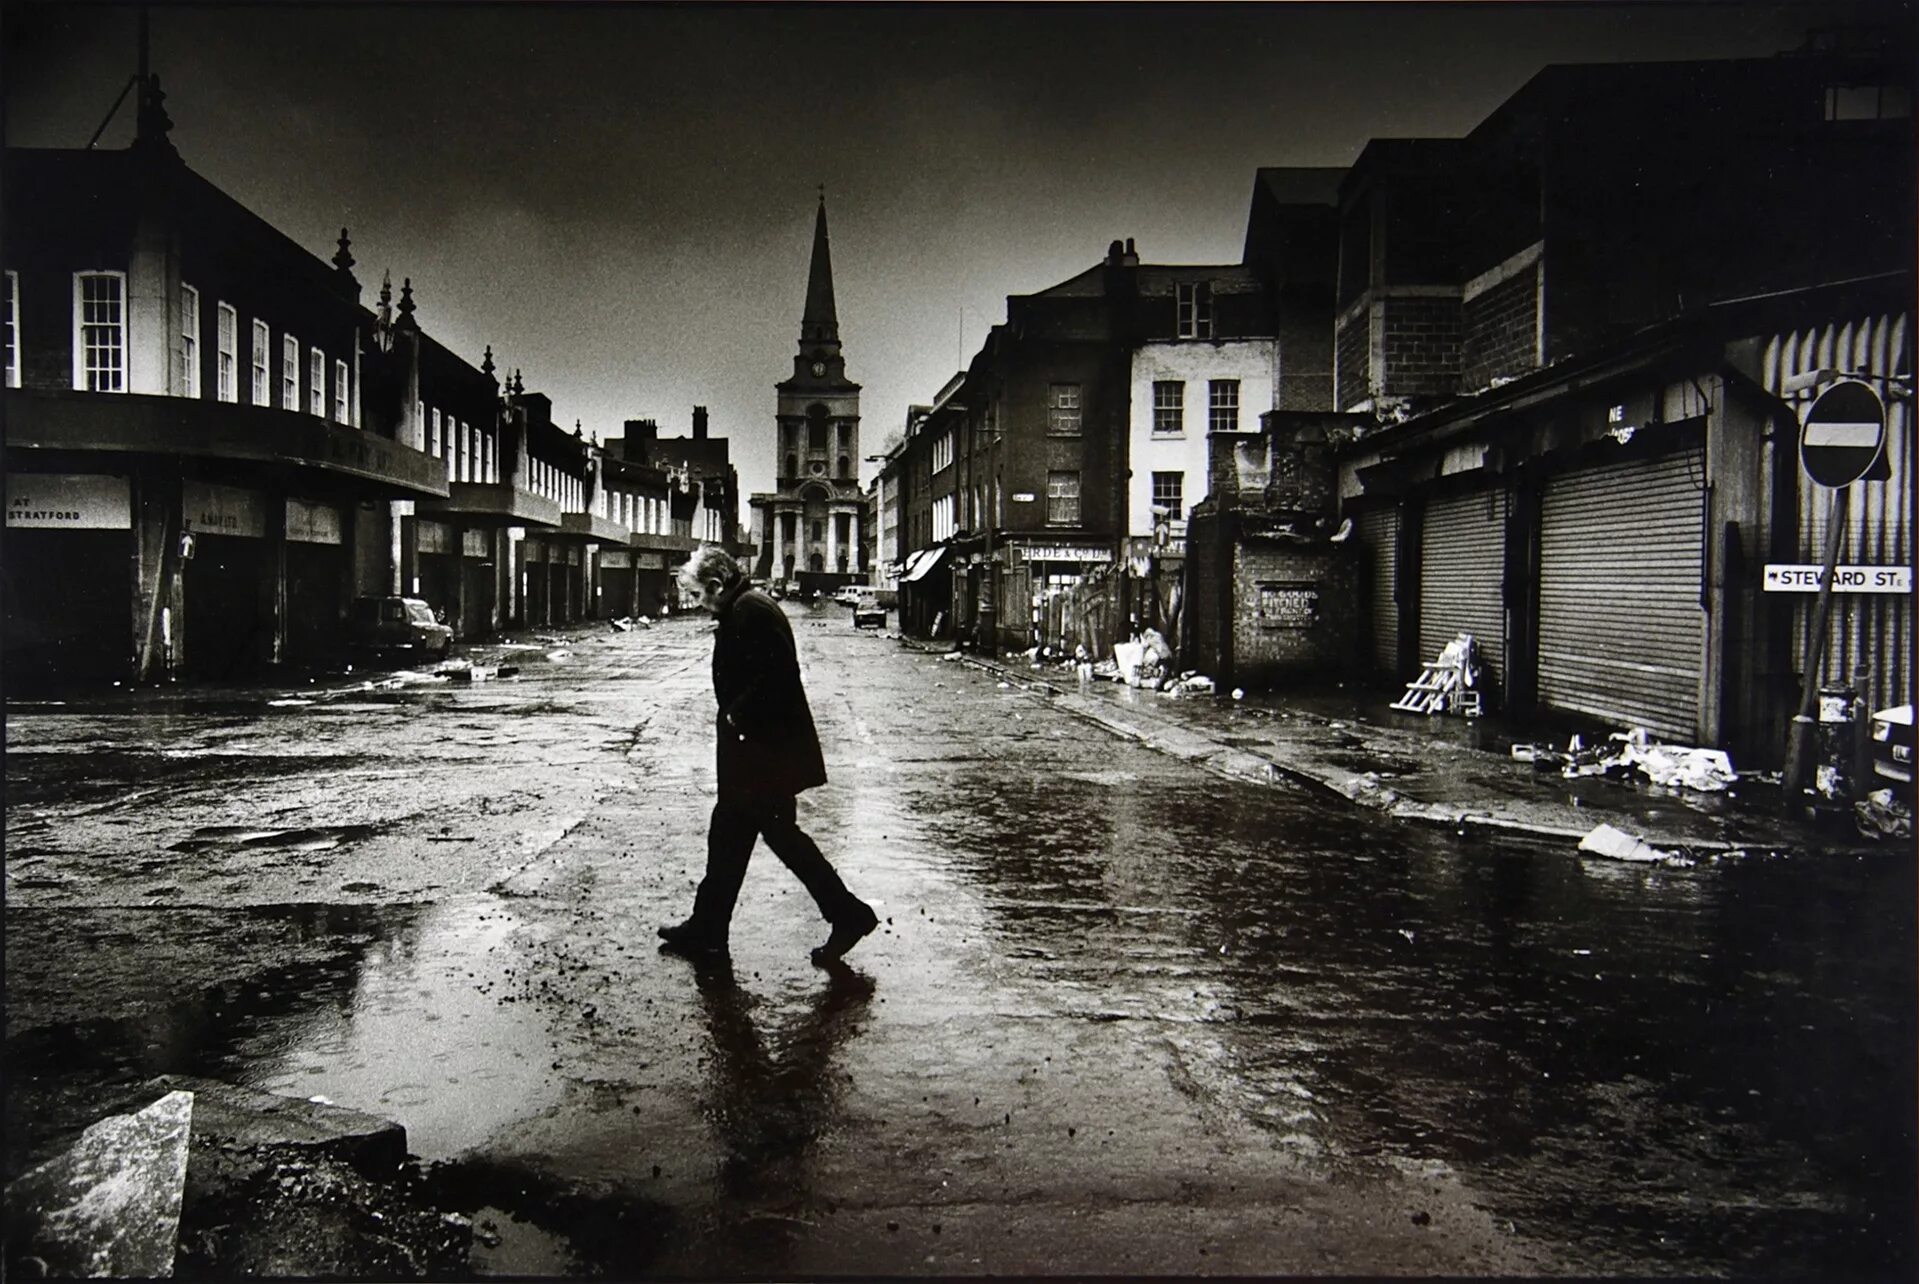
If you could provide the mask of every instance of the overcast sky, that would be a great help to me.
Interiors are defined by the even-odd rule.
[[[1871,5],[1613,2],[1595,4],[964,7],[363,4],[151,7],[151,60],[167,92],[175,143],[188,164],[323,259],[346,224],[369,305],[385,269],[413,280],[422,325],[477,366],[484,346],[554,401],[556,417],[604,438],[629,417],[657,417],[666,435],[685,435],[694,404],[707,405],[749,492],[771,488],[773,384],[790,373],[803,303],[817,185],[827,187],[838,309],[849,376],[863,385],[862,453],[875,453],[913,402],[926,402],[1004,315],[1006,294],[1035,292],[1096,262],[1111,239],[1133,237],[1147,262],[1236,263],[1257,166],[1348,164],[1370,137],[1461,135],[1548,63],[1766,55],[1801,44],[1807,31]],[[134,8],[8,5],[6,136],[14,146],[84,147],[137,63]],[[132,133],[130,101],[100,143],[123,147]]]

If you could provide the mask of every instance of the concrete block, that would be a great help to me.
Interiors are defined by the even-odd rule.
[[[22,1175],[6,1190],[7,1263],[11,1273],[74,1277],[161,1277],[173,1274],[195,1098],[191,1091],[169,1091],[157,1101],[132,1114],[108,1116],[89,1126],[68,1151]]]
[[[232,1148],[289,1147],[346,1161],[368,1174],[390,1172],[403,1164],[408,1154],[405,1128],[392,1121],[339,1106],[271,1094],[218,1081],[187,1076],[159,1076],[147,1085],[162,1091],[185,1089],[195,1094],[193,1133],[196,1140]]]

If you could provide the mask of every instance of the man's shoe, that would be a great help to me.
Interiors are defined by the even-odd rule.
[[[691,920],[682,923],[658,928],[657,933],[663,942],[661,949],[691,958],[722,956],[728,954],[728,944],[725,938],[714,934]]]
[[[869,907],[862,904],[833,925],[830,935],[826,942],[810,951],[813,963],[824,965],[839,960],[878,925],[877,915]]]

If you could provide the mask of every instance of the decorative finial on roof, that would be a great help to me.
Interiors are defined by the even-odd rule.
[[[575,433],[576,439],[583,439],[582,421],[576,417],[576,424]]]
[[[491,379],[494,375],[496,369],[490,343],[485,348],[481,371]]]
[[[516,368],[514,372],[512,383],[512,390],[515,395],[520,395],[525,391],[520,368]]]
[[[399,325],[417,329],[417,323],[414,317],[417,305],[413,301],[410,277],[405,277],[403,282],[398,309],[400,316]]]
[[[136,144],[161,147],[168,151],[176,150],[167,136],[174,124],[163,105],[167,96],[161,88],[159,75],[149,74],[140,94],[136,126]]]
[[[347,228],[342,226],[338,240],[338,250],[331,260],[338,270],[344,273],[349,273],[356,263],[350,252],[350,241]]]

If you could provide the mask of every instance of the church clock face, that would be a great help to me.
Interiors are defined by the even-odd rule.
[[[823,377],[826,370],[826,364],[820,360],[814,360],[811,365],[812,374],[816,377]]]

